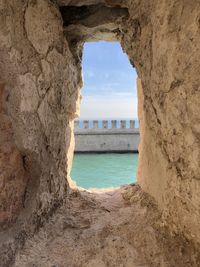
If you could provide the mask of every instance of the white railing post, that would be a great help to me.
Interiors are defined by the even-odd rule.
[[[103,120],[102,123],[103,129],[107,129],[108,127],[108,121],[107,120]]]

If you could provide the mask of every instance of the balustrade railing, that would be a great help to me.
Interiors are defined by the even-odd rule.
[[[82,130],[86,129],[91,130],[105,130],[105,129],[109,130],[132,129],[138,130],[138,128],[136,128],[136,125],[135,120],[85,120],[81,121],[79,120],[75,120],[75,130]],[[101,121],[101,126],[100,124]]]

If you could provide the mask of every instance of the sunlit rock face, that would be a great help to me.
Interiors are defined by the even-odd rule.
[[[0,1],[1,18],[0,43],[0,81],[5,86],[0,88],[1,102],[1,116],[1,134],[2,138],[0,166],[8,164],[7,170],[1,169],[1,185],[0,200],[1,204],[0,217],[1,223],[16,220],[16,214],[23,214],[23,220],[34,214],[34,221],[41,222],[50,211],[62,203],[68,189],[67,178],[73,156],[72,127],[74,118],[78,113],[79,91],[82,83],[81,78],[80,65],[76,62],[69,49],[68,44],[63,34],[62,19],[58,8],[49,1],[34,1]],[[10,146],[2,146],[6,135]],[[7,97],[2,96],[6,87]]]
[[[83,7],[87,3],[78,1],[79,8],[73,7],[74,13],[78,16],[65,16],[71,12],[71,7],[61,7],[61,13],[63,17],[66,37],[70,40],[94,40],[103,39],[120,41],[124,50],[128,54],[130,61],[136,68],[141,82],[140,97],[143,101],[142,108],[142,135],[141,150],[138,177],[138,181],[142,188],[156,199],[163,211],[163,215],[175,231],[182,231],[191,239],[193,235],[200,240],[199,212],[200,198],[198,194],[200,187],[200,171],[199,164],[200,156],[198,103],[200,103],[198,68],[200,64],[196,56],[200,54],[199,41],[199,18],[198,11],[199,5],[194,0],[191,4],[177,3],[170,3],[163,2],[158,4],[157,1],[126,1],[126,8],[115,1],[106,1],[100,4],[92,1],[91,6]],[[110,21],[106,15],[105,9],[113,15],[109,17],[111,24],[106,24]],[[107,25],[112,25],[113,29]],[[191,14],[190,18],[186,17]],[[118,17],[117,21],[114,16]]]
[[[199,11],[200,5],[195,1],[188,3],[172,2],[142,1],[135,5],[136,1],[129,1],[129,10],[130,18],[124,28],[125,33],[122,40],[122,45],[129,56],[130,60],[134,62],[141,80],[140,94],[143,94],[142,115],[142,148],[138,176],[138,181],[144,190],[154,197],[168,222],[173,230],[180,232],[190,238],[200,241],[200,197],[199,193],[200,187],[200,129],[199,125],[200,117],[198,110],[200,101],[199,87],[200,83],[199,71],[200,63],[199,59],[200,51],[199,43],[200,39],[199,32]]]
[[[8,1],[0,0],[0,81],[1,85],[0,90],[1,101],[0,114],[1,123],[0,130],[0,161],[1,171],[0,214],[0,222],[5,228],[14,225],[13,236],[19,233],[22,221],[24,233],[35,231],[68,197],[68,178],[73,156],[73,120],[79,113],[81,78],[81,54],[84,41],[107,40],[115,40],[120,41],[124,50],[129,57],[131,64],[136,67],[141,82],[139,86],[140,116],[142,133],[141,150],[138,174],[138,182],[145,191],[155,198],[167,224],[172,230],[183,234],[193,241],[200,242],[200,165],[200,116],[199,111],[200,95],[199,90],[200,80],[199,71],[200,41],[199,30],[200,26],[199,5],[195,0],[189,2],[132,0],[127,1],[113,0],[92,1],[58,0]],[[11,247],[4,245],[3,253]],[[13,248],[12,256],[16,252]],[[8,166],[4,169],[6,162]]]

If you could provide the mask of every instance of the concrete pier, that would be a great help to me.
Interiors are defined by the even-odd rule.
[[[140,139],[139,133],[139,129],[135,127],[135,121],[133,120],[128,121],[124,120],[119,120],[120,124],[117,128],[117,120],[111,120],[111,128],[108,127],[108,120],[102,120],[102,128],[99,128],[98,120],[92,120],[92,128],[89,128],[89,120],[84,120],[82,124],[84,126],[80,128],[80,121],[75,120],[75,152],[134,152],[138,152],[139,141]]]

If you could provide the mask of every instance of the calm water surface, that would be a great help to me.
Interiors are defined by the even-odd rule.
[[[73,166],[71,174],[72,179],[75,180],[78,186],[88,189],[89,188],[98,188],[117,187],[123,184],[127,184],[132,183],[136,181],[136,176],[138,160],[138,154],[130,153],[122,154],[118,154],[111,153],[107,154],[75,154],[73,162]]]

